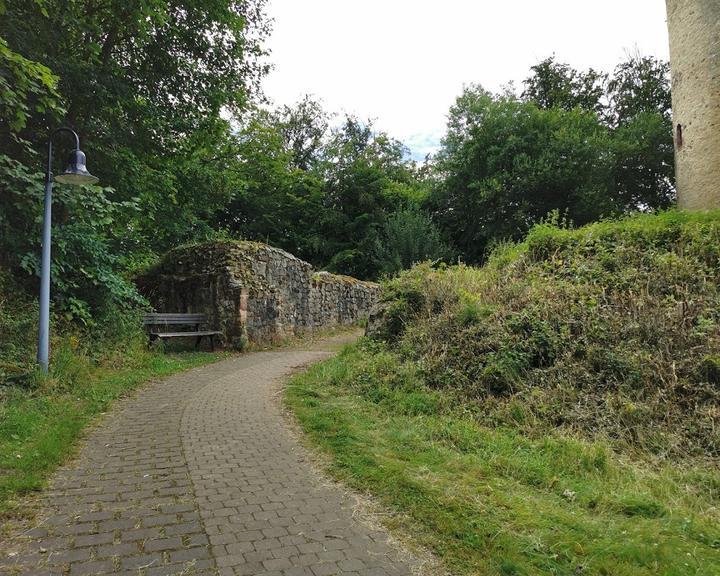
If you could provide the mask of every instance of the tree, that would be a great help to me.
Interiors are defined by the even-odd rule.
[[[319,161],[329,128],[330,115],[323,108],[320,102],[313,100],[310,96],[306,96],[293,106],[283,106],[277,115],[277,122],[280,126],[285,147],[291,154],[292,165],[301,170],[308,170],[314,167]]]
[[[325,217],[321,225],[322,234],[330,240],[327,244],[329,262],[328,267],[334,271],[363,278],[376,278],[380,272],[372,254],[387,215],[415,199],[417,182],[410,166],[405,160],[406,150],[401,143],[382,132],[376,132],[371,122],[362,122],[348,115],[343,125],[334,131],[325,149],[323,164],[321,168],[325,184]]]
[[[612,193],[610,177],[613,162],[608,131],[598,120],[596,114],[576,108],[569,110],[559,108],[541,109],[533,102],[526,102],[511,96],[494,96],[477,85],[466,88],[450,111],[447,132],[436,163],[444,179],[433,194],[432,203],[442,225],[454,243],[470,261],[481,261],[490,242],[502,239],[518,239],[536,222],[553,210],[566,211],[569,218],[580,225],[617,210]]]
[[[607,80],[607,75],[591,69],[584,72],[577,71],[567,64],[556,62],[554,57],[550,57],[531,67],[532,74],[524,82],[525,89],[522,96],[525,100],[533,102],[543,109],[560,108],[566,110],[571,110],[577,107],[587,111],[601,113],[604,108],[603,98],[605,93],[604,87]]]
[[[618,65],[608,83],[607,88],[611,121],[615,125],[621,125],[630,121],[634,118],[643,113],[655,112],[667,121],[671,121],[672,107],[670,84],[670,67],[668,62],[664,62],[652,57],[644,57],[640,55],[631,55],[628,59]]]
[[[261,42],[268,29],[263,12],[264,0],[156,0],[130,3],[71,0],[7,0],[1,22],[0,79],[14,88],[8,92],[3,87],[0,109],[3,121],[14,108],[16,137],[0,139],[0,155],[5,159],[0,170],[0,253],[9,254],[8,265],[17,270],[37,249],[39,203],[28,205],[25,189],[42,185],[42,157],[49,128],[62,122],[80,132],[92,171],[113,188],[103,190],[109,204],[123,209],[104,211],[101,215],[81,214],[87,207],[71,205],[59,191],[55,222],[58,244],[64,227],[96,216],[92,229],[76,234],[76,242],[97,240],[93,251],[74,250],[88,261],[73,259],[73,266],[87,271],[102,260],[118,272],[126,264],[151,258],[153,253],[207,233],[209,216],[226,204],[236,186],[236,144],[227,116],[241,114],[258,92],[259,81],[266,69]],[[57,274],[54,294],[59,301],[92,300],[92,291],[77,283],[61,287]],[[68,266],[70,254],[55,250],[53,266]],[[65,112],[49,116],[49,97],[55,95]],[[24,70],[34,83],[18,83],[17,76]],[[123,254],[123,258],[106,259],[110,253]],[[61,143],[57,157],[64,155]]]
[[[294,105],[274,110],[256,109],[237,134],[239,161],[235,169],[237,185],[226,205],[216,211],[212,227],[222,229],[232,236],[267,242],[290,251],[320,267],[362,278],[376,278],[382,271],[376,253],[388,216],[405,206],[418,206],[425,193],[413,164],[406,159],[406,151],[402,144],[374,128],[371,122],[363,122],[352,116],[345,117],[342,124],[329,128],[330,115],[315,101],[307,97]]]
[[[317,265],[325,264],[320,254],[324,240],[318,236],[318,225],[324,210],[322,181],[315,171],[302,169],[296,165],[298,148],[289,144],[283,115],[263,110],[256,110],[237,136],[237,146],[236,185],[228,202],[215,212],[213,227],[227,230],[232,236],[266,242],[287,250]],[[311,167],[316,162],[315,155],[320,153],[315,151],[310,155],[302,154]]]
[[[674,155],[669,64],[650,57],[634,55],[618,65],[608,83],[608,97],[609,105],[606,116],[613,129],[614,153],[616,157],[615,178],[619,200],[625,210],[639,209],[664,208],[669,206],[676,200]]]
[[[0,101],[0,119],[2,119],[2,132],[3,140],[15,140],[18,134],[26,127],[29,117],[34,114],[48,114],[56,116],[62,113],[57,90],[58,77],[47,67],[37,62],[32,61],[11,50],[7,42],[0,36],[0,93],[2,97]]]
[[[481,261],[487,245],[495,240],[519,238],[536,222],[552,210],[560,210],[578,225],[624,211],[666,208],[675,200],[674,171],[668,65],[655,59],[633,56],[619,64],[611,75],[600,74],[591,69],[582,73],[550,57],[533,67],[520,99],[510,92],[495,96],[477,86],[471,87],[460,96],[450,111],[447,134],[437,158],[438,181],[434,188],[431,206],[455,243],[470,261]]]
[[[452,256],[452,252],[442,237],[440,229],[432,220],[428,214],[420,210],[417,206],[410,205],[389,215],[381,229],[375,250],[375,256],[378,268],[383,275],[393,275],[418,263],[429,260],[449,260]]]

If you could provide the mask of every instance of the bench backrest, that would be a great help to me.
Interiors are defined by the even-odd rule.
[[[192,325],[207,324],[207,317],[205,314],[193,313],[152,313],[144,315],[143,319],[144,325]]]

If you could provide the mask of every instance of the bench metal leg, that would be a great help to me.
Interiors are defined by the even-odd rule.
[[[210,339],[211,351],[214,352],[214,335],[210,335]]]
[[[196,339],[195,345],[195,349],[198,350],[202,339],[202,336],[198,336]]]

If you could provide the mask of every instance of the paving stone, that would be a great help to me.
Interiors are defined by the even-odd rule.
[[[277,396],[281,381],[297,367],[327,357],[325,352],[282,351],[248,354],[152,383],[120,402],[89,435],[77,459],[58,470],[41,499],[40,525],[0,544],[0,559],[8,549],[25,551],[13,557],[12,573],[80,576],[90,574],[165,576],[172,574],[228,576],[330,576],[336,574],[371,576],[410,575],[410,564],[388,545],[385,532],[366,529],[353,518],[353,499],[317,476],[306,453],[288,429]]]
[[[109,511],[97,511],[81,515],[77,518],[81,522],[91,522],[101,520],[109,520],[113,518],[113,513]]]
[[[160,537],[160,528],[145,528],[143,529],[135,529],[122,531],[120,535],[120,539],[124,541],[139,541]]]
[[[136,521],[132,519],[119,519],[115,520],[110,520],[103,522],[98,523],[98,531],[112,531],[118,529],[131,529],[135,527]]]
[[[292,563],[286,558],[281,558],[277,559],[271,559],[261,562],[266,570],[283,570],[288,569],[293,567]]]
[[[143,520],[143,526],[148,527],[160,526],[164,526],[171,525],[177,523],[177,515],[166,514],[165,515],[149,516]]]
[[[333,562],[329,562],[325,563],[321,563],[311,567],[312,573],[316,576],[335,576],[339,573],[339,569],[337,565]],[[379,574],[385,574],[385,571],[380,571]]]
[[[100,534],[83,535],[76,538],[74,543],[76,547],[93,546],[112,543],[114,540],[114,533],[102,533]]]
[[[72,563],[70,570],[70,576],[82,576],[96,574],[108,574],[113,573],[113,565],[112,561],[107,560],[103,561],[94,561],[78,563]]]
[[[210,558],[210,553],[207,547],[194,547],[192,548],[170,551],[169,555],[172,562],[176,562],[189,561]]]
[[[365,568],[365,564],[360,559],[354,558],[339,562],[338,565],[343,571],[357,571],[361,570]]]
[[[187,535],[182,538],[183,544],[187,546],[204,546],[209,544],[209,540],[207,535],[203,534],[195,534],[191,535]]]
[[[97,547],[95,553],[97,558],[106,558],[114,556],[124,556],[138,554],[140,551],[136,543],[120,543],[118,544],[113,544]]]
[[[121,558],[121,566],[125,569],[133,570],[162,565],[164,560],[162,554],[156,553],[154,554],[144,554],[133,556],[129,556]]]
[[[165,534],[169,536],[172,535],[176,535],[193,534],[202,533],[203,531],[202,525],[198,522],[189,522],[165,527]]]
[[[172,538],[167,538],[155,540],[149,540],[145,542],[143,547],[145,551],[152,551],[175,550],[182,549],[183,545],[181,538],[177,537],[170,537]]]
[[[90,548],[80,548],[76,549],[70,549],[52,552],[47,555],[47,560],[48,564],[55,565],[63,564],[71,562],[90,560],[92,555]]]

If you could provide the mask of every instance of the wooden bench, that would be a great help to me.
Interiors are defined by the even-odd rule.
[[[195,349],[198,348],[203,337],[209,337],[211,348],[214,352],[214,342],[215,336],[221,335],[223,332],[203,329],[200,328],[208,323],[206,314],[186,313],[154,313],[150,314],[146,314],[143,318],[144,325],[148,328],[150,343],[157,339],[165,340],[166,339],[184,337],[196,337]],[[177,326],[193,326],[195,330],[177,331],[179,330],[172,331],[171,327]]]

